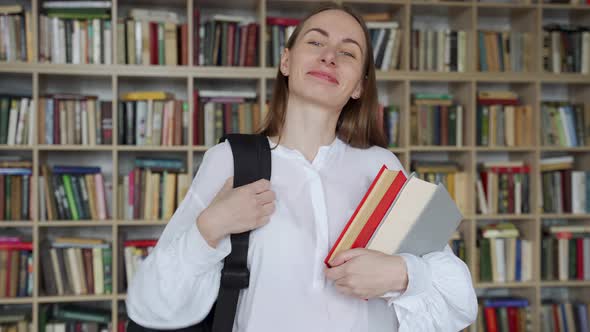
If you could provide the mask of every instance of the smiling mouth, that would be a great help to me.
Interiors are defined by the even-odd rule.
[[[339,84],[338,80],[334,77],[326,73],[316,71],[312,71],[307,74],[309,74],[316,77],[327,81],[334,84]]]

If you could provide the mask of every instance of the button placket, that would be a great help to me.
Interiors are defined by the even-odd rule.
[[[316,236],[317,241],[316,245],[314,265],[313,286],[314,289],[321,289],[325,287],[325,277],[323,271],[323,261],[325,256],[329,250],[328,227],[327,212],[321,179],[317,171],[307,167],[307,171],[309,174],[311,179],[310,184],[313,212],[314,213]]]

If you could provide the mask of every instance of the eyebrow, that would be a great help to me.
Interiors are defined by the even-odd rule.
[[[320,28],[310,28],[303,34],[305,35],[313,31],[317,32],[325,36],[325,37],[329,37],[329,33],[326,31]],[[351,38],[344,38],[342,41],[342,42],[347,43],[351,43],[357,45],[361,52],[362,55],[363,53],[363,52],[362,48],[359,43],[355,40]]]

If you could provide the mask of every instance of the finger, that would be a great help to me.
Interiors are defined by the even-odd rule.
[[[335,283],[334,286],[337,291],[342,294],[346,295],[353,296],[353,294],[352,289],[342,283]]]
[[[266,191],[270,189],[270,181],[269,181],[265,179],[261,179],[259,180],[254,182],[247,185],[245,187],[253,193],[256,194]]]
[[[272,190],[269,190],[265,191],[256,195],[256,198],[259,204],[264,205],[270,203],[272,203],[275,199],[276,198],[275,194]]]
[[[326,278],[327,278],[334,281],[339,280],[345,277],[346,277],[347,274],[344,266],[336,266],[338,267],[326,268],[325,271]]]
[[[275,209],[275,205],[272,201],[271,203],[268,203],[262,206],[262,215],[265,217],[271,216],[273,212],[274,214]]]
[[[354,249],[346,250],[339,253],[329,262],[330,266],[338,266],[352,259],[352,258],[367,254],[367,250],[363,248],[356,248]]]

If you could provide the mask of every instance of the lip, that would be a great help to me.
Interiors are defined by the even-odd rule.
[[[314,70],[315,71],[309,71],[311,72],[307,73],[311,75],[335,84],[339,84],[338,80],[332,75],[326,72],[322,71],[318,71]]]

